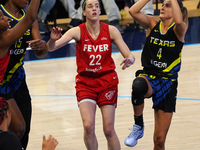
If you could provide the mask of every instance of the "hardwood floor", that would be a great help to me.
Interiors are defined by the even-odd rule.
[[[75,89],[76,62],[74,57],[68,58],[50,59],[39,61],[32,61],[26,62],[24,66],[27,74],[27,82],[32,98],[32,106],[33,110],[30,136],[29,143],[27,150],[37,150],[41,149],[42,141],[42,135],[47,135],[52,134],[60,142],[55,150],[81,150],[86,149],[83,140],[83,129],[80,115],[76,100]],[[179,74],[178,97],[176,108],[166,142],[166,150],[200,150],[200,119],[200,100],[199,96],[200,86],[200,58],[200,44],[192,44],[184,46],[182,56],[182,67]],[[136,62],[129,68],[125,70],[122,70],[119,65],[122,61],[122,57],[120,53],[114,53],[113,56],[116,66],[116,70],[119,77],[119,90],[118,105],[116,112],[115,128],[120,141],[122,150],[128,150],[132,149],[137,150],[153,150],[153,144],[154,119],[151,99],[145,99],[144,119],[145,125],[144,137],[139,140],[137,146],[131,148],[124,145],[124,140],[130,132],[129,128],[133,126],[133,112],[130,98],[132,81],[136,70],[141,68],[140,59],[141,55],[141,51],[131,51],[136,58]],[[101,114],[98,108],[97,110],[96,117],[96,133],[99,144],[99,150],[107,150],[107,145],[106,140],[103,134]],[[191,17],[200,15],[200,10],[196,8],[198,4],[198,1],[191,1],[184,1],[189,11],[189,16]],[[127,15],[125,19],[120,23],[125,24],[134,21]],[[63,23],[69,22],[71,19],[66,19]],[[58,20],[59,24],[63,24],[62,20]],[[106,16],[102,16],[102,20],[107,18]]]
[[[27,81],[32,97],[33,108],[32,123],[28,148],[30,150],[41,149],[42,135],[46,135],[51,134],[58,139],[59,143],[56,150],[74,150],[85,149],[82,137],[83,132],[81,120],[78,107],[76,102],[74,77],[76,76],[75,58],[67,58],[63,59],[39,61],[25,63],[25,67],[27,75]],[[199,141],[200,137],[200,123],[199,119],[200,111],[199,107],[200,105],[199,93],[200,89],[200,69],[198,66],[200,63],[199,57],[200,53],[200,45],[187,46],[183,48],[182,67],[179,76],[178,98],[177,103],[177,110],[173,117],[172,123],[169,132],[166,143],[166,149],[175,150],[187,150],[191,149],[196,150],[200,149]],[[127,129],[133,125],[133,113],[130,98],[132,80],[133,80],[135,71],[140,68],[140,57],[141,51],[137,51],[132,53],[136,58],[135,64],[129,68],[123,71],[119,65],[122,60],[121,54],[113,54],[114,61],[115,60],[120,81],[119,86],[119,91],[118,106],[116,110],[116,116],[115,127],[121,143],[122,150],[126,150],[131,149],[123,144],[124,138],[131,132]],[[154,119],[151,99],[146,99],[145,102],[144,118],[145,124],[145,134],[143,138],[139,140],[138,145],[134,149],[138,150],[145,149],[143,150],[152,149],[153,145],[152,139],[154,127]],[[99,143],[99,150],[106,150],[106,140],[103,134],[101,115],[99,109],[97,109],[96,120],[96,132]]]

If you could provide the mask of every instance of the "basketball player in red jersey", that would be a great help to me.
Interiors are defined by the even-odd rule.
[[[127,68],[134,63],[134,57],[131,53],[129,49],[123,40],[121,35],[117,28],[113,26],[108,25],[99,21],[100,9],[99,0],[85,0],[82,5],[83,9],[83,15],[86,22],[80,25],[69,30],[62,36],[61,32],[62,30],[61,28],[57,27],[52,30],[50,39],[47,46],[48,51],[53,51],[60,48],[65,45],[71,40],[74,39],[76,42],[76,54],[77,70],[78,74],[76,77],[76,91],[77,99],[83,123],[84,131],[84,141],[86,146],[88,150],[98,150],[98,144],[97,139],[95,133],[95,119],[96,105],[98,105],[100,109],[102,114],[103,124],[103,129],[105,136],[107,140],[108,150],[120,150],[121,148],[120,143],[114,128],[115,113],[115,109],[117,104],[118,87],[118,77],[115,71],[115,65],[113,59],[111,58],[112,48],[112,41],[114,41],[118,48],[121,53],[125,59],[121,63],[123,69]]]

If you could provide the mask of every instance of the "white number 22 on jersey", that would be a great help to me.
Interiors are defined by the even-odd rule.
[[[101,63],[99,63],[101,59],[101,55],[95,55],[97,56],[93,55],[90,55],[91,60],[92,59],[89,64],[90,65],[92,66],[97,65],[101,65]],[[96,63],[95,64],[95,59],[97,59]]]

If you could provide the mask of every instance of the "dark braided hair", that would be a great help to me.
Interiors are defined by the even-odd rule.
[[[0,125],[1,125],[4,119],[4,117],[6,113],[9,109],[9,106],[6,100],[2,97],[0,97]]]

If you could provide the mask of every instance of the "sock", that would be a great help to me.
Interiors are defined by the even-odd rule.
[[[143,114],[139,116],[134,116],[135,124],[140,126],[142,130],[143,128]]]

